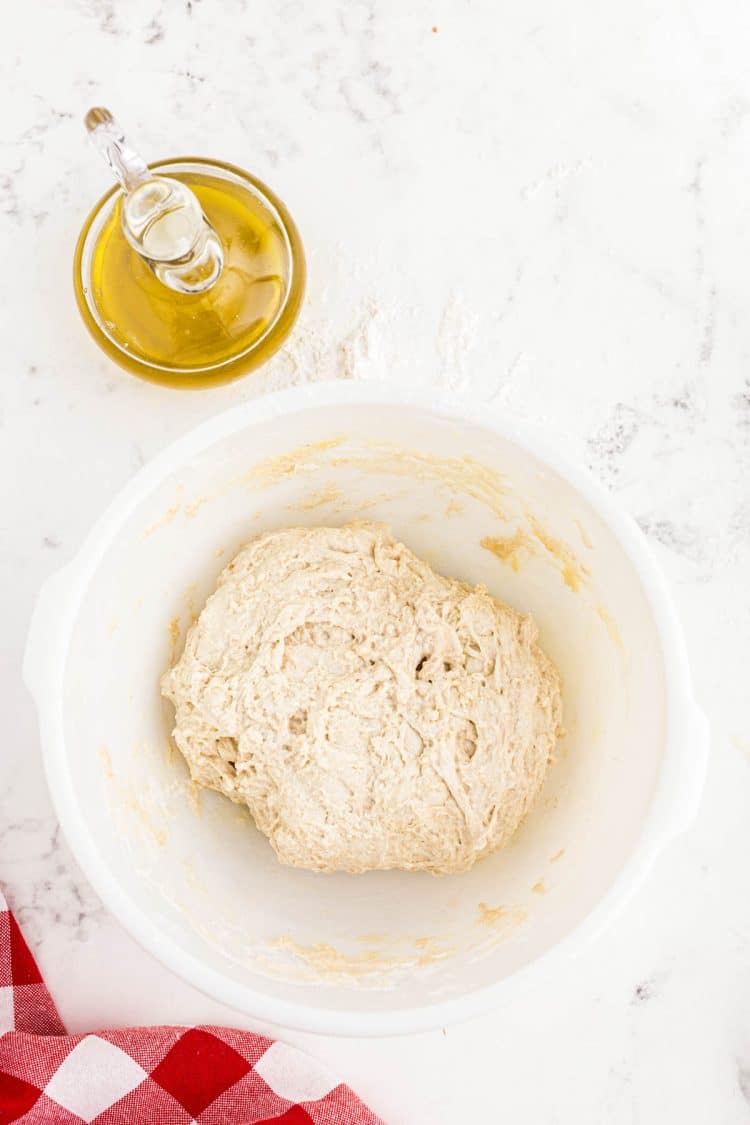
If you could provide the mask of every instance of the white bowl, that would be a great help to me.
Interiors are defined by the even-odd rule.
[[[172,446],[135,477],[94,528],[74,561],[44,586],[34,614],[25,659],[25,678],[38,706],[46,772],[59,819],[81,866],[108,907],[145,948],[203,991],[258,1018],[319,1033],[384,1034],[431,1028],[491,1007],[529,978],[558,968],[613,916],[646,873],[659,850],[689,823],[699,800],[707,759],[707,726],[693,699],[683,638],[667,589],[635,524],[587,474],[568,466],[538,438],[486,409],[443,406],[372,385],[327,384],[266,397],[219,415]],[[399,537],[442,572],[481,583],[510,604],[536,616],[543,646],[562,671],[566,734],[540,799],[510,847],[457,877],[382,871],[359,876],[315,874],[283,867],[243,811],[215,793],[196,794],[169,736],[170,713],[159,697],[159,679],[225,563],[245,539],[276,526],[343,522],[358,517],[387,521]]]

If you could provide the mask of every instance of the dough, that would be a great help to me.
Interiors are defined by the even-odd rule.
[[[189,635],[181,658],[163,680],[162,691],[176,706],[174,737],[195,781],[246,805],[283,863],[316,870],[359,872],[382,867],[457,873],[509,841],[540,791],[562,718],[557,670],[536,645],[537,626],[479,588],[437,574],[381,525],[361,522],[338,528],[297,528],[263,534],[244,547],[226,569]]]

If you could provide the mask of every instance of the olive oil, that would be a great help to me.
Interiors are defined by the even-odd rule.
[[[304,284],[304,259],[298,234],[282,204],[265,187],[242,170],[208,160],[182,160],[153,165],[153,169],[187,185],[199,201],[207,221],[219,237],[223,250],[223,266],[217,280],[202,292],[177,292],[158,279],[149,262],[126,239],[121,221],[122,195],[107,197],[89,218],[78,244],[74,280],[79,307],[94,338],[116,361],[146,379],[175,386],[206,387],[234,378],[267,359],[287,336],[300,306]]]

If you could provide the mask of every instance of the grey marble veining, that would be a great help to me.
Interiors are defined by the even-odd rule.
[[[25,935],[42,956],[45,943],[71,939],[82,942],[94,931],[103,914],[103,907],[78,868],[61,836],[61,830],[54,816],[36,818],[31,816],[18,820],[9,819],[0,825],[0,852],[4,868],[10,873],[6,883],[8,900]]]

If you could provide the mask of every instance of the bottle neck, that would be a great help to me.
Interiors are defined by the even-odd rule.
[[[163,284],[177,292],[188,294],[200,293],[209,289],[219,277],[224,263],[223,247],[217,234],[206,218],[195,194],[181,181],[153,174],[144,160],[128,142],[123,131],[109,111],[103,108],[93,108],[86,114],[85,123],[90,137],[109,165],[123,190],[121,217],[123,232],[130,245],[144,260]]]
[[[95,107],[88,111],[85,120],[85,125],[90,138],[99,152],[103,155],[121,186],[127,192],[132,191],[152,177],[145,161],[128,143],[123,131],[110,112],[102,107]]]

